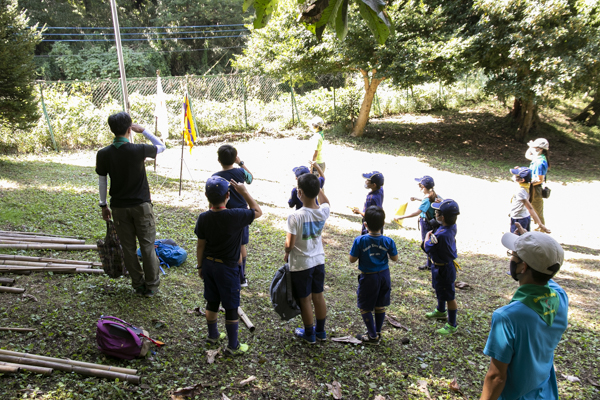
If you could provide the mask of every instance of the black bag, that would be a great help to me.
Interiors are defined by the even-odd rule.
[[[104,240],[100,239],[97,242],[98,253],[105,273],[112,278],[117,278],[126,274],[126,271],[123,251],[112,220],[106,221],[107,229],[107,233]]]
[[[289,320],[295,317],[301,313],[300,307],[296,302],[292,295],[291,273],[289,269],[289,264],[285,263],[275,274],[271,283],[269,290],[273,307],[276,313],[279,314],[282,320]]]
[[[545,186],[542,189],[542,198],[546,199],[550,197],[551,191],[551,189],[549,187]]]

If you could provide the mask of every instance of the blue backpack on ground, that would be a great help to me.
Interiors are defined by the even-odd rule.
[[[279,314],[282,320],[289,320],[295,317],[301,313],[300,307],[295,300],[292,295],[291,273],[289,269],[289,264],[286,263],[275,273],[269,289],[272,304],[276,313]]]
[[[156,253],[160,263],[160,265],[165,265],[169,268],[179,266],[185,262],[187,258],[187,253],[184,249],[177,245],[175,241],[171,239],[163,239],[159,240],[156,240],[154,244]],[[141,250],[138,248],[137,253],[138,258],[141,258]]]

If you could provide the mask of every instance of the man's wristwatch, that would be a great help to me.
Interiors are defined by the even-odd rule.
[[[241,160],[239,163],[239,166],[243,166],[244,164],[243,160],[242,162]]]

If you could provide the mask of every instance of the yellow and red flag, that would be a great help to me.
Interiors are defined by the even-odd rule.
[[[186,92],[184,103],[183,105],[184,109],[184,114],[183,125],[184,123],[183,131],[183,135],[185,142],[190,148],[190,154],[192,149],[192,148],[197,142],[198,137],[195,124],[195,119],[193,114],[192,107],[190,100]]]

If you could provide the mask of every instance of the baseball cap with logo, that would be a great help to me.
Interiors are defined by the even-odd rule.
[[[439,203],[431,203],[431,207],[435,209],[435,210],[439,210],[441,214],[446,215],[459,215],[460,213],[458,204],[455,201],[451,199],[446,199]]]
[[[310,170],[305,166],[301,166],[293,168],[293,172],[295,173],[296,178],[297,178],[302,175],[308,173],[310,173]]]
[[[527,182],[531,182],[532,174],[530,169],[526,167],[518,167],[520,168],[510,169],[511,173],[518,176],[522,178]]]
[[[557,270],[553,267],[557,264],[561,267],[564,260],[564,250],[558,242],[547,234],[540,232],[527,232],[520,236],[510,233],[505,233],[502,238],[502,244],[507,248],[515,252],[518,257],[525,262],[528,266],[537,271],[549,275],[554,275]]]
[[[209,201],[214,204],[216,202],[221,201],[229,189],[229,182],[223,178],[219,176],[211,176],[206,183],[205,190],[205,194]]]
[[[420,178],[415,178],[415,181],[420,182],[418,183],[428,189],[431,189],[435,186],[433,178],[430,176],[424,176]]]
[[[549,149],[549,142],[544,138],[539,138],[534,141],[532,141],[528,142],[528,146],[534,148],[541,148],[547,150]]]
[[[362,174],[363,178],[368,179],[371,183],[375,184],[380,187],[384,185],[384,177],[382,173],[378,171],[371,171],[373,172],[364,173]]]

